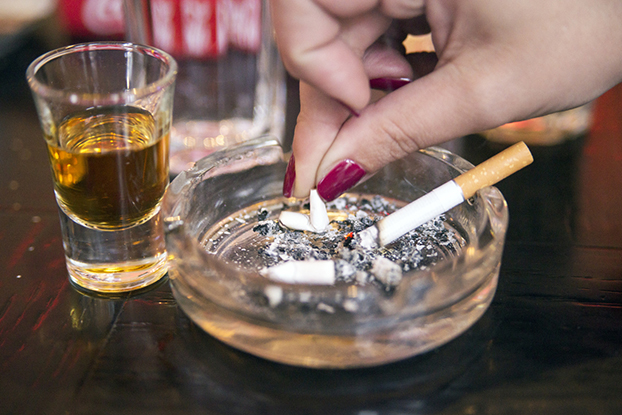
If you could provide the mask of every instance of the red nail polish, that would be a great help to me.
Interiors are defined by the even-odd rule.
[[[290,158],[287,166],[283,183],[283,196],[288,198],[292,196],[295,179],[296,176],[294,155],[292,154]]]
[[[366,174],[365,170],[352,160],[344,160],[338,164],[318,183],[317,188],[318,193],[324,201],[332,201],[358,183],[361,178]]]
[[[407,78],[373,78],[375,79],[370,79],[369,84],[370,82],[370,88],[379,90],[388,91],[392,91],[400,88],[410,83],[412,81]]]

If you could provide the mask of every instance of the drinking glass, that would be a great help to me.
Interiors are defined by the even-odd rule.
[[[120,42],[97,42],[69,46],[46,53],[35,60],[27,70],[27,79],[33,95],[47,147],[57,203],[59,208],[63,242],[70,280],[79,287],[98,292],[111,293],[128,291],[144,287],[158,280],[167,273],[167,259],[159,212],[162,199],[169,180],[169,137],[172,119],[172,103],[177,64],[169,54],[155,48]]]

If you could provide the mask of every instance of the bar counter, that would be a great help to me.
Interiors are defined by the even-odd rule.
[[[446,345],[410,359],[374,368],[347,370],[312,370],[276,364],[235,350],[210,337],[190,321],[176,303],[166,280],[146,292],[109,299],[80,294],[68,281],[46,150],[24,74],[27,64],[44,51],[40,42],[30,40],[0,59],[0,325],[0,414],[9,414],[349,414],[622,414],[622,86],[611,90],[597,100],[594,124],[588,135],[552,147],[532,148],[535,163],[497,185],[508,200],[510,221],[497,292],[491,307],[471,329]],[[450,142],[446,146],[477,165],[501,148],[474,135]]]

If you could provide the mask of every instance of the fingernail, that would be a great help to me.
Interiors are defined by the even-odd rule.
[[[339,101],[341,105],[345,107],[353,116],[358,117],[360,116],[360,113],[356,111],[344,103],[340,101]]]
[[[400,88],[410,83],[412,81],[407,78],[373,78],[375,79],[370,79],[369,84],[370,82],[370,88],[379,90],[388,91],[392,91]]]
[[[293,188],[296,176],[294,155],[292,154],[290,158],[287,166],[283,183],[283,196],[288,198],[292,196]]]
[[[359,180],[366,174],[365,170],[352,160],[344,160],[337,165],[318,183],[317,188],[318,193],[324,201],[332,201],[358,183]]]

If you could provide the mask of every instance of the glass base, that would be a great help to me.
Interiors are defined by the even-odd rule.
[[[117,263],[83,263],[66,258],[70,281],[78,286],[89,291],[112,294],[136,290],[146,287],[160,280],[168,272],[167,256],[166,251],[158,256],[140,260]]]

